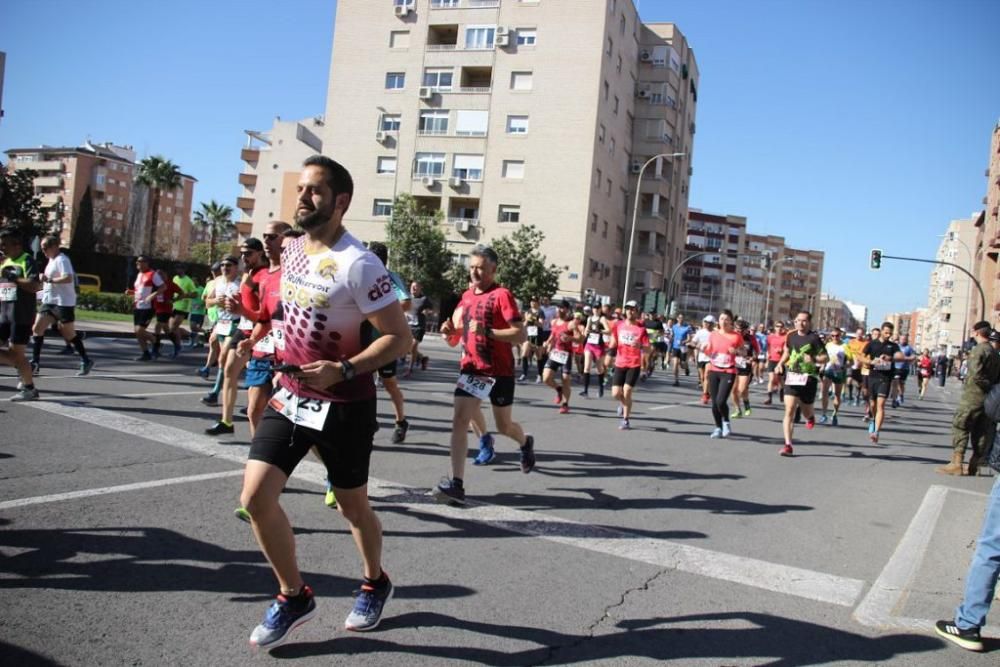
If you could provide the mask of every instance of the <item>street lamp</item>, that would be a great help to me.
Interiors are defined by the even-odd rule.
[[[631,264],[634,245],[641,191],[641,186],[642,178],[647,167],[655,161],[661,158],[672,158],[686,156],[685,152],[680,153],[660,154],[655,155],[647,160],[638,173],[629,246],[626,263],[625,278],[625,285],[623,295],[623,303],[627,302],[629,290],[632,281],[631,272]]]

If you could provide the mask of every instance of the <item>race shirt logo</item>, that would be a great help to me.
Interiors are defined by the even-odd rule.
[[[392,290],[392,283],[388,274],[384,274],[377,279],[376,283],[372,286],[368,292],[368,299],[373,302],[377,301]]]

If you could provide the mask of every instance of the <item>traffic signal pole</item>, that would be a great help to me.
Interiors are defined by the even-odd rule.
[[[916,258],[905,257],[882,254],[880,259],[891,259],[933,264],[953,267],[959,270],[970,278],[977,288],[979,292],[981,301],[980,319],[986,318],[985,295],[982,287],[978,280],[966,269],[954,263],[938,260],[931,260]]]

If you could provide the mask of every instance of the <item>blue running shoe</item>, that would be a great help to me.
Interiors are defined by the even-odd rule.
[[[205,380],[209,380],[210,369],[206,367],[201,367],[196,370],[196,374]]]
[[[819,424],[826,424],[828,420],[828,418],[826,414],[822,414],[824,415],[821,415],[818,421]]]
[[[479,442],[479,451],[474,460],[474,465],[488,465],[495,459],[494,440],[493,436],[488,433],[480,437]]]
[[[374,629],[379,625],[384,609],[385,604],[392,598],[394,591],[393,585],[386,575],[386,586],[379,590],[367,582],[363,583],[355,601],[353,609],[345,621],[345,629],[358,632],[368,631]]]
[[[250,638],[251,645],[259,648],[270,649],[282,645],[288,638],[292,630],[310,620],[316,614],[316,606],[312,590],[307,585],[302,588],[307,600],[303,603],[291,601],[283,595],[278,595],[276,600],[267,611],[262,622],[253,631]]]

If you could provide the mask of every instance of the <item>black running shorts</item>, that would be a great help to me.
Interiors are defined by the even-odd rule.
[[[507,377],[497,377],[490,394],[490,401],[492,405],[499,407],[503,407],[512,405],[515,391],[515,381],[513,376]],[[474,397],[473,395],[457,387],[454,392],[454,396],[459,397]]]
[[[887,398],[890,394],[891,390],[892,378],[872,373],[869,377],[869,382],[868,389],[870,398],[874,398],[878,397]]]
[[[622,368],[616,367],[612,379],[612,386],[626,386],[634,387],[638,382],[641,371],[641,367],[627,368]]]
[[[816,398],[818,383],[818,378],[810,376],[805,385],[784,385],[784,395],[798,398],[801,403],[805,405],[812,405]]]
[[[64,306],[53,304],[43,304],[39,306],[38,313],[39,316],[50,316],[58,322],[65,323],[71,323],[75,321],[75,307],[71,306]]]

